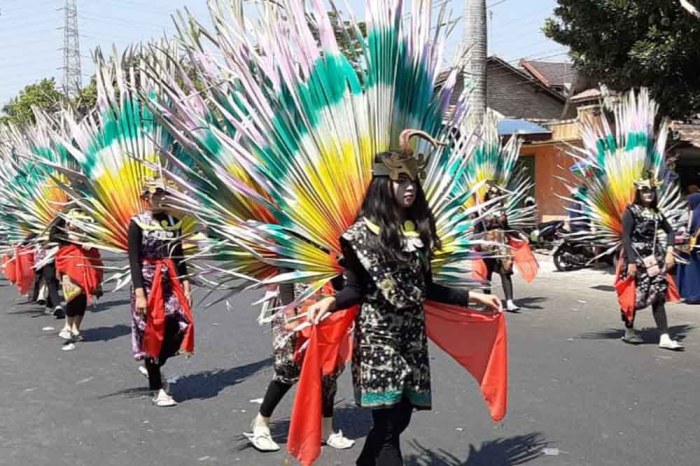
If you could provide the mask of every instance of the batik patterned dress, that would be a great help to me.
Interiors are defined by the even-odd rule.
[[[659,229],[667,223],[663,215],[657,211],[650,209],[646,209],[638,205],[629,205],[628,210],[634,219],[634,226],[631,231],[631,241],[632,251],[625,254],[623,267],[620,272],[620,279],[624,280],[627,276],[627,267],[632,261],[637,265],[636,290],[636,298],[635,309],[639,310],[647,307],[658,300],[665,300],[668,289],[668,282],[665,272],[652,277],[648,274],[641,259],[653,255],[657,258],[659,266],[663,269],[663,259],[665,255],[664,246],[659,237]]]
[[[301,365],[295,356],[299,343],[299,332],[295,332],[294,328],[301,324],[304,320],[293,318],[298,314],[298,309],[286,309],[282,312],[277,312],[273,317],[272,321],[274,373],[273,379],[288,385],[292,385],[298,382],[301,374]],[[344,370],[344,365],[339,364],[333,374],[323,377],[322,382],[324,405],[332,405],[337,391],[337,380]],[[305,290],[306,286],[302,284],[295,284],[294,289],[294,295],[298,298]],[[282,308],[281,299],[275,299],[274,308]]]
[[[388,407],[398,403],[404,396],[418,409],[431,409],[430,371],[423,305],[427,295],[429,263],[422,244],[414,231],[405,232],[404,250],[409,259],[398,263],[383,257],[378,246],[379,237],[373,225],[366,221],[360,220],[348,229],[341,238],[346,255],[354,254],[368,274],[370,278],[355,326],[352,364],[352,373],[356,404],[362,407],[371,408]]]
[[[151,212],[146,212],[131,219],[141,228],[142,235],[140,255],[142,260],[141,265],[144,292],[148,297],[152,288],[156,267],[151,261],[155,260],[172,258],[176,243],[181,241],[181,231],[176,220],[168,215],[165,220],[157,221]],[[177,323],[178,334],[175,338],[181,341],[188,327],[189,322],[172,288],[167,271],[167,266],[162,265],[162,283],[166,318],[173,318]],[[135,292],[132,288],[131,300],[132,353],[135,359],[140,360],[147,357],[142,348],[146,324],[146,318],[136,312],[135,297]]]

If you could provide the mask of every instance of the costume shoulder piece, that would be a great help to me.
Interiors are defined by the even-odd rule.
[[[167,219],[159,222],[154,218],[152,212],[145,212],[132,217],[132,220],[143,230],[159,230],[174,231],[182,228],[182,222],[174,217],[168,215]]]
[[[360,219],[349,228],[343,235],[341,240],[348,245],[370,277],[378,293],[395,308],[403,308],[422,304],[425,297],[425,269],[417,249],[413,250],[409,260],[401,264],[390,261],[381,254],[380,250],[375,246],[379,244],[376,237],[379,233],[378,227],[365,219]]]
[[[368,233],[370,232],[364,219],[360,219],[353,224],[345,231],[341,237],[341,239],[346,241],[350,243],[365,239]]]

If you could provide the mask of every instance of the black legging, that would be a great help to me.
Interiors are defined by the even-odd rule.
[[[400,436],[410,423],[413,407],[405,396],[398,404],[388,408],[372,410],[373,426],[367,437],[362,451],[356,462],[356,466],[403,466],[403,461],[400,448]]]
[[[161,351],[158,360],[148,357],[144,360],[144,364],[148,373],[149,385],[149,390],[159,390],[163,388],[163,382],[161,376],[160,368],[164,365],[167,359],[178,353],[184,337],[184,333],[180,331],[178,323],[176,319],[168,316],[166,316],[164,339],[161,347]]]
[[[660,333],[668,333],[668,326],[664,300],[659,300],[659,301],[652,303],[652,310],[654,319],[657,327]],[[621,311],[622,319],[624,323],[626,328],[633,328],[634,322],[636,315],[636,310],[633,315],[631,322],[627,317],[623,311]]]
[[[287,392],[291,389],[292,384],[287,384],[277,380],[272,380],[269,384],[259,411],[261,416],[268,418],[272,416],[273,412]],[[333,403],[333,397],[328,397],[324,396],[322,402],[322,413],[325,418],[333,417],[334,408]]]
[[[79,316],[84,316],[86,312],[87,306],[87,296],[85,293],[81,293],[80,295],[76,297],[71,301],[66,304],[65,311],[66,316],[71,318]]]
[[[59,283],[56,274],[55,264],[52,262],[43,267],[41,271],[41,275],[48,290],[49,295],[49,299],[47,300],[46,307],[55,307],[61,305],[61,299],[59,295],[58,288]]]
[[[495,270],[499,268],[498,272],[501,278],[502,286],[505,296],[506,300],[512,300],[514,295],[512,277],[512,272],[506,272],[502,270],[502,264],[500,267],[497,260],[499,259],[487,258],[484,261],[486,265],[487,271],[486,281],[492,282],[492,276]],[[487,290],[487,293],[490,293],[490,290]]]

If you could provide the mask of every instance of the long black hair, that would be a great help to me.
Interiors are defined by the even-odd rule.
[[[659,212],[658,205],[658,188],[653,188],[654,197],[649,207],[656,212]],[[642,193],[642,190],[636,188],[633,204],[644,207],[644,204],[641,197]]]
[[[407,257],[403,250],[402,237],[400,232],[404,218],[401,214],[392,186],[390,177],[374,177],[366,193],[358,218],[366,218],[380,227],[379,247],[385,258],[396,261],[405,261]],[[405,216],[405,220],[412,220],[428,254],[428,258],[432,255],[432,251],[441,248],[441,243],[437,235],[434,215],[430,209],[424,192],[419,182],[415,181],[415,199],[412,205],[408,208]]]

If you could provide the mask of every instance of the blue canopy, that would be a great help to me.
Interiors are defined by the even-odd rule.
[[[551,134],[551,130],[530,121],[522,119],[503,119],[498,122],[498,132],[499,136],[514,135],[543,134],[541,135]]]

